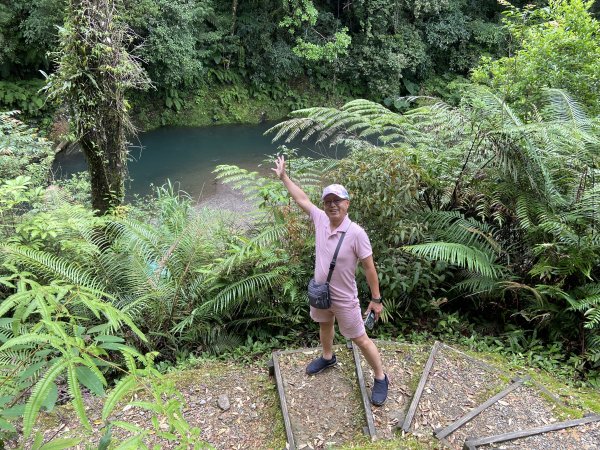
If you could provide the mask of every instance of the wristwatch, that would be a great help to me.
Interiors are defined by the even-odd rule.
[[[378,298],[371,298],[371,302],[378,303],[382,303],[382,299],[383,300],[381,296]]]

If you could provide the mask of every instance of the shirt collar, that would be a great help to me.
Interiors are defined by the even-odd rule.
[[[348,214],[347,214],[342,222],[337,228],[332,231],[330,231],[330,223],[326,221],[326,230],[328,234],[328,236],[331,236],[336,234],[341,231],[345,231],[347,230],[349,226],[351,221],[349,218]]]

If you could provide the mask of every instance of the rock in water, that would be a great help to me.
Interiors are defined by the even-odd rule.
[[[218,397],[217,403],[218,407],[224,411],[226,411],[230,409],[230,403],[229,399],[227,395],[223,394]]]

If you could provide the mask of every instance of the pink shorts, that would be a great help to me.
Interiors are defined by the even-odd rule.
[[[343,336],[348,339],[353,339],[361,336],[366,333],[358,299],[350,300],[332,300],[332,306],[328,309],[318,309],[310,306],[310,316],[316,322],[328,322],[337,320],[340,331]]]

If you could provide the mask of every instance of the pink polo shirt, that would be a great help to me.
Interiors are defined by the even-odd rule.
[[[322,283],[326,282],[331,261],[342,232],[348,230],[339,251],[336,264],[330,283],[330,292],[332,300],[353,300],[358,298],[358,292],[355,278],[355,274],[358,261],[372,255],[372,248],[368,237],[364,229],[357,224],[350,221],[347,215],[336,230],[330,230],[330,221],[324,211],[313,205],[310,211],[310,216],[315,225],[316,245],[315,271],[314,276],[317,283]]]

